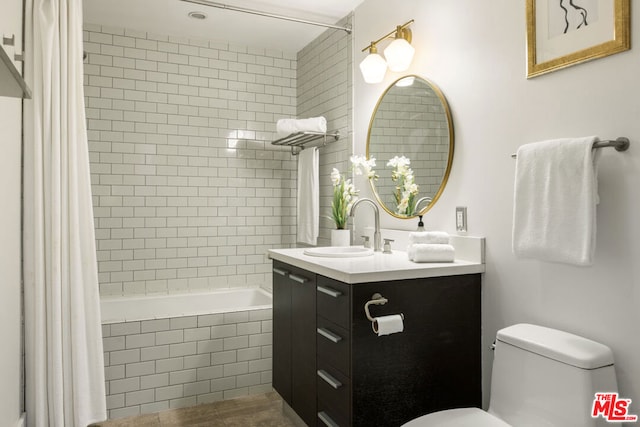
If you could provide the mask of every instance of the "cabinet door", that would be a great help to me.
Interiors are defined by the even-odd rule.
[[[273,277],[273,387],[302,419],[309,425],[316,425],[316,274],[274,260]]]
[[[291,407],[292,405],[292,387],[291,364],[292,351],[291,350],[291,318],[292,286],[288,278],[289,270],[286,265],[274,261],[273,276],[273,329],[272,333],[273,341],[273,347],[272,386]]]
[[[353,286],[352,300],[353,304],[352,356],[353,426],[400,425],[423,414],[450,408],[472,406],[480,407],[482,400],[481,392],[480,275],[454,276],[360,284]],[[404,313],[404,332],[380,337],[372,332],[371,322],[366,318],[363,307],[376,291],[388,299],[388,304],[370,307],[372,317]]]
[[[316,409],[316,285],[315,274],[299,270],[294,270],[289,276],[291,283],[291,312],[292,390],[292,407],[308,425],[315,425],[317,416]]]

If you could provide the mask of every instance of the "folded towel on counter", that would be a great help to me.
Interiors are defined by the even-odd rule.
[[[327,122],[325,117],[319,116],[321,117],[316,117],[304,119],[278,119],[276,126],[276,131],[279,137],[284,137],[295,133],[307,131],[325,133],[327,132]]]
[[[559,139],[523,145],[517,150],[516,174],[515,178],[512,241],[513,252],[520,258],[527,258],[585,266],[591,265],[595,249],[597,189],[597,161],[599,157],[599,150],[593,148],[593,143],[597,141],[596,136],[583,138]]]
[[[298,157],[297,192],[297,241],[303,243],[316,246],[319,233],[319,152],[317,147],[313,147],[301,151]]]
[[[449,234],[445,232],[437,231],[427,231],[425,232],[413,232],[409,233],[409,243],[411,244],[415,243],[434,244],[449,244]]]
[[[409,260],[417,263],[426,262],[453,262],[455,258],[455,251],[454,247],[448,244],[430,244],[418,243],[416,244],[409,245],[408,250],[408,254]]]

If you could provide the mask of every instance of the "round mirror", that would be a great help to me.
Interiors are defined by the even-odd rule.
[[[376,173],[378,177],[377,181],[370,180],[374,194],[381,205],[389,214],[399,218],[410,218],[426,213],[437,200],[444,189],[450,172],[454,149],[454,134],[451,114],[444,95],[436,85],[418,76],[410,75],[401,78],[391,84],[382,95],[372,115],[367,138],[367,159],[376,158]]]

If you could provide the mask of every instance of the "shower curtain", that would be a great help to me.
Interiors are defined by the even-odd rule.
[[[104,368],[100,316],[98,280],[83,92],[82,0],[26,0],[25,19],[25,75],[33,93],[33,99],[24,103],[23,232],[23,262],[25,317],[25,384],[27,425],[42,427],[84,427],[93,422],[106,419]]]

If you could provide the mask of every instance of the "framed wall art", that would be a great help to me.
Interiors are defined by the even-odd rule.
[[[529,78],[594,59],[610,55],[630,49],[630,0],[527,0],[527,42],[528,56],[527,77]]]

